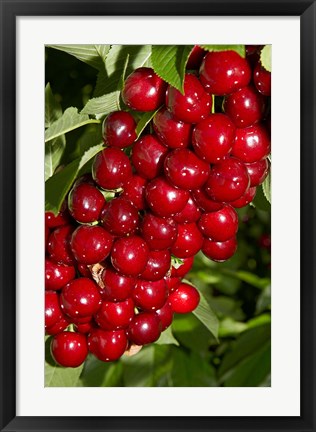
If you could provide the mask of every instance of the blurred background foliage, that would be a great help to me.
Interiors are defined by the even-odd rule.
[[[54,364],[47,349],[47,362],[53,366],[47,369],[45,380],[47,386],[181,386],[189,387],[216,386],[270,386],[271,354],[271,267],[270,206],[259,187],[254,204],[238,210],[239,216],[238,249],[234,257],[224,263],[211,262],[201,254],[196,257],[193,269],[186,278],[202,292],[219,320],[219,337],[217,342],[211,334],[193,314],[176,316],[172,325],[173,337],[167,338],[166,343],[159,342],[145,347],[135,356],[123,357],[120,361],[112,363],[104,363],[89,355],[83,369],[62,369]],[[63,110],[71,106],[81,109],[92,96],[97,78],[97,70],[62,51],[46,48],[45,85],[49,82],[55,98],[61,105]],[[67,133],[67,148],[62,163],[69,163],[80,142],[96,132],[97,127],[92,124]],[[45,343],[49,346],[49,337]]]

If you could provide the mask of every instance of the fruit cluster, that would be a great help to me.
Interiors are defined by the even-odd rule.
[[[270,139],[267,110],[271,76],[259,63],[259,47],[248,47],[247,57],[243,58],[234,51],[206,52],[196,45],[188,61],[183,93],[166,83],[150,68],[138,68],[126,78],[121,96],[127,110],[113,112],[106,117],[103,124],[103,136],[105,147],[94,159],[91,174],[87,174],[76,180],[59,214],[46,213],[45,327],[47,335],[52,335],[51,352],[56,362],[63,366],[76,367],[83,363],[89,351],[102,361],[114,361],[133,348],[155,342],[163,331],[170,326],[174,313],[189,313],[198,306],[200,297],[198,290],[182,280],[192,267],[194,256],[200,251],[211,260],[222,262],[233,256],[237,247],[238,216],[235,209],[245,206],[253,200],[257,186],[263,182],[269,170]],[[150,123],[138,138],[136,132],[138,113],[157,110]]]

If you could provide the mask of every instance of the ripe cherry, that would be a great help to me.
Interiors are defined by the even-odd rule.
[[[124,148],[130,146],[135,141],[137,137],[135,129],[136,129],[136,123],[133,117],[130,113],[123,111],[116,111],[109,114],[105,119],[103,123],[103,138],[105,145],[120,148]]]
[[[137,345],[143,345],[147,344],[152,343],[159,339],[162,329],[162,324],[160,320],[158,315],[154,312],[142,312],[136,315],[135,315],[127,331],[128,339]]]
[[[232,93],[248,85],[251,78],[251,69],[247,61],[236,52],[231,50],[226,51],[212,52],[207,53],[203,60],[200,69],[200,81],[208,92],[215,95],[224,95]]]
[[[71,280],[74,279],[76,274],[74,266],[66,266],[62,264],[59,264],[47,258],[45,260],[45,290],[59,290]]]
[[[82,182],[74,186],[72,190],[70,191],[68,199],[69,211],[71,215],[74,219],[80,223],[92,223],[98,220],[100,213],[105,202],[105,200],[101,192],[93,185],[89,183]]]
[[[58,334],[62,332],[69,326],[69,322],[66,318],[64,314],[62,316],[53,326],[45,328],[45,334],[48,335],[52,336]]]
[[[163,306],[159,309],[154,312],[158,315],[158,316],[161,322],[162,327],[162,331],[163,331],[170,326],[173,320],[173,311],[171,306],[168,300],[167,300]]]
[[[92,167],[92,174],[94,179],[99,186],[106,190],[115,190],[121,188],[132,175],[132,168],[128,156],[120,149],[113,147],[107,147],[95,156]]]
[[[155,115],[153,119],[153,127],[155,132],[163,144],[171,148],[180,148],[189,147],[191,140],[192,124],[183,122],[176,119],[172,114],[166,107],[162,107]]]
[[[50,235],[47,248],[50,257],[54,262],[66,265],[73,265],[75,262],[70,246],[70,240],[74,227],[71,225],[65,225],[55,229]]]
[[[219,202],[227,202],[234,201],[242,196],[248,188],[250,182],[247,170],[244,163],[234,158],[227,158],[213,166],[210,176],[206,184],[205,190],[212,199]]]
[[[259,92],[265,96],[270,96],[271,94],[271,72],[267,71],[261,64],[262,63],[258,62],[254,69],[253,74],[253,80],[256,87]]]
[[[224,158],[231,150],[233,145],[235,134],[235,127],[232,121],[225,114],[217,113],[216,114],[212,114],[197,124],[193,130],[192,139],[192,143],[195,151],[198,156],[208,162],[213,164]]]
[[[124,184],[124,188],[120,196],[123,197],[136,207],[137,210],[143,210],[146,206],[145,191],[147,180],[140,176],[135,174]]]
[[[187,203],[182,211],[173,216],[173,220],[178,223],[182,224],[187,223],[197,222],[201,215],[201,212],[199,208],[191,196],[190,196],[187,202]]]
[[[199,70],[203,58],[207,52],[208,51],[206,51],[198,45],[195,45],[190,54],[186,65],[186,69],[190,70],[194,69]]]
[[[102,281],[105,287],[103,288],[106,298],[111,301],[123,301],[130,297],[133,288],[136,282],[134,278],[122,274],[117,271],[111,266],[109,264],[104,270],[102,274]]]
[[[250,178],[250,187],[258,186],[259,185],[263,183],[269,172],[269,168],[270,166],[269,161],[268,159],[265,159],[251,163],[247,163],[245,164],[248,174]]]
[[[175,242],[171,248],[171,253],[177,257],[181,258],[185,258],[190,257],[196,254],[201,249],[203,242],[203,237],[201,233],[194,222],[189,224],[178,224],[178,234],[177,238]]]
[[[110,253],[113,240],[112,235],[105,229],[99,226],[91,226],[81,225],[73,232],[70,243],[73,254],[77,261],[83,264],[90,265],[98,263],[106,259]]]
[[[88,317],[96,313],[101,305],[101,298],[98,287],[95,282],[88,278],[81,277],[69,282],[62,290],[60,298],[61,307],[64,313],[65,313],[72,318]]]
[[[223,204],[219,202],[217,202],[210,198],[210,197],[206,192],[204,188],[200,188],[195,190],[191,192],[191,194],[195,202],[200,209],[201,210],[205,212],[209,212],[216,211],[222,208]]]
[[[167,219],[156,216],[149,212],[144,215],[141,227],[142,236],[143,236],[149,248],[153,250],[164,250],[170,248],[174,243],[176,239],[177,235],[177,224],[171,219]]]
[[[75,331],[82,334],[86,334],[86,335],[90,333],[94,327],[94,323],[91,321],[87,323],[82,323],[76,324],[74,325]]]
[[[156,281],[163,278],[170,269],[171,261],[171,255],[169,250],[160,250],[156,251],[154,250],[149,251],[148,260],[144,272],[140,275],[141,279],[152,281]]]
[[[107,231],[116,236],[124,236],[133,233],[136,229],[138,225],[139,218],[137,209],[127,200],[123,197],[113,198],[110,202],[108,202],[102,214],[101,218],[101,222],[103,226]]]
[[[127,327],[131,321],[134,315],[134,303],[131,298],[129,298],[121,302],[114,302],[104,301],[98,311],[94,316],[94,318],[99,327],[105,330],[115,330],[122,329]]]
[[[252,202],[255,197],[256,193],[256,187],[250,187],[245,193],[243,196],[236,200],[230,203],[231,205],[232,206],[236,208],[240,208],[244,207],[250,203],[251,202]]]
[[[59,300],[59,294],[55,291],[45,291],[45,328],[48,328],[53,326],[59,321],[62,319],[63,315],[60,305]]]
[[[125,275],[130,276],[139,276],[145,269],[148,259],[149,250],[147,245],[145,241],[140,237],[135,235],[136,236],[125,237],[117,239],[114,243],[111,254],[111,261],[114,268],[118,271]]]
[[[209,94],[204,89],[198,78],[194,75],[186,73],[184,81],[184,94],[175,88],[171,86],[168,87],[166,95],[166,106],[170,111],[178,120],[189,123],[197,123],[207,116],[210,112],[212,107],[212,100]]]
[[[178,267],[177,268],[173,266],[171,268],[171,277],[178,277],[182,278],[190,271],[193,266],[194,260],[194,256],[190,256],[188,257],[182,258],[182,264]]]
[[[262,119],[264,113],[265,107],[265,98],[261,94],[257,92],[255,88],[251,86],[247,86],[238,91],[231,94],[225,97],[224,102],[224,110],[227,115],[231,118],[237,128],[244,128],[252,125],[258,122]]]
[[[146,188],[146,198],[147,202],[153,213],[154,213],[158,216],[164,217],[168,217],[172,216],[177,213],[181,212],[185,206],[188,200],[189,196],[189,192],[185,190],[177,188],[169,183],[164,177],[157,177],[149,182]]]
[[[269,155],[271,148],[269,135],[266,129],[262,124],[256,124],[245,128],[236,129],[234,142],[232,150],[231,155],[246,163],[250,163],[255,162],[261,160],[265,158]]]
[[[196,309],[199,303],[200,299],[200,295],[196,288],[186,283],[181,283],[176,290],[169,295],[168,300],[172,308],[173,312],[182,314],[191,312]]]
[[[163,104],[166,90],[166,83],[155,73],[153,69],[145,67],[141,67],[136,69],[129,75],[125,81],[122,93],[122,98],[125,104],[134,110],[143,112],[155,110],[156,109]]]
[[[163,169],[163,165],[165,157],[168,152],[168,148],[164,145],[153,135],[148,134],[139,139],[134,145],[132,149],[132,154],[131,159],[134,167],[139,175],[147,179],[152,179],[156,177],[160,174]]]
[[[168,292],[171,292],[175,290],[180,284],[182,280],[182,277],[177,277],[167,276],[163,279],[165,279],[166,285]]]
[[[50,229],[53,229],[60,226],[64,225],[69,224],[69,220],[70,220],[67,207],[66,201],[64,201],[62,206],[58,214],[55,216],[53,212],[46,211],[45,214],[45,226]]]
[[[94,328],[88,336],[88,348],[91,353],[100,360],[106,362],[118,360],[124,353],[127,347],[127,338],[124,330],[110,330],[112,331],[103,330],[99,328]]]
[[[141,309],[147,311],[153,311],[161,308],[164,304],[166,300],[168,295],[165,280],[161,279],[156,281],[151,281],[143,280],[139,279],[136,283],[135,287],[133,291],[132,297],[136,306]]]
[[[87,342],[85,335],[78,333],[65,331],[54,336],[51,342],[51,352],[52,356],[56,362],[60,365],[64,367],[70,367],[75,368],[79,366],[84,362],[86,358],[88,353],[88,349]]]
[[[201,217],[198,223],[198,226],[203,236],[210,238],[215,241],[225,241],[236,235],[238,228],[238,216],[234,208],[229,205],[225,205],[224,207],[216,212],[208,213],[204,213]]]
[[[176,149],[169,153],[166,158],[164,164],[164,171],[167,178],[173,185],[182,189],[190,190],[200,188],[206,181],[210,173],[210,169],[209,164],[203,161],[196,156],[195,153],[187,149]]]
[[[233,237],[228,240],[223,242],[217,242],[207,238],[204,239],[203,245],[201,250],[204,255],[208,258],[214,261],[223,262],[227,260],[232,257],[235,253],[237,249],[237,242],[236,237]]]

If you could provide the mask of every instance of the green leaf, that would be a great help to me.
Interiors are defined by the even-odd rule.
[[[153,385],[154,369],[154,352],[155,350],[154,345],[149,345],[144,347],[135,355],[130,357],[126,356],[122,356],[121,360],[124,366],[123,371],[124,383],[126,387],[147,387]]]
[[[168,327],[167,329],[162,332],[160,337],[155,343],[159,345],[170,344],[176,345],[179,346],[179,342],[175,339],[174,335],[173,335],[171,327]]]
[[[262,184],[262,187],[263,193],[268,202],[271,204],[271,172],[270,172]]]
[[[212,334],[215,338],[217,341],[218,337],[218,334],[219,322],[217,317],[205,298],[203,294],[200,291],[200,301],[198,306],[193,312],[193,313],[204,325]]]
[[[147,112],[141,115],[141,117],[137,124],[136,130],[137,138],[138,139],[139,137],[155,115],[159,109],[159,107],[157,110],[153,111]]]
[[[246,56],[246,52],[245,45],[201,45],[202,48],[208,51],[212,52],[225,51],[232,50],[238,53],[241,57],[245,57]]]
[[[209,347],[211,342],[215,342],[211,334],[205,326],[192,314],[175,314],[172,324],[172,331],[176,338],[180,343],[180,345],[194,351],[199,352],[203,352],[207,351]]]
[[[225,273],[226,273],[231,276],[235,277],[261,290],[265,288],[266,286],[270,285],[271,282],[269,278],[261,278],[254,273],[248,272],[243,270],[235,271],[227,269],[225,269]]]
[[[109,363],[103,362],[94,357],[95,356],[90,355],[85,362],[79,385],[86,387],[109,387],[122,386],[123,382],[123,366],[121,362],[113,362]]]
[[[260,61],[262,65],[267,71],[271,72],[272,70],[272,66],[271,61],[272,63],[271,53],[272,45],[265,45],[261,51],[260,57]]]
[[[79,114],[77,108],[71,107],[64,112],[62,116],[51,125],[45,132],[45,142],[46,142],[82,126],[91,123],[100,123],[100,120],[90,119],[89,120],[89,116],[85,114]]]
[[[77,177],[80,171],[88,161],[92,158],[100,151],[104,148],[102,144],[92,147],[84,153],[82,157],[76,159],[68,165],[62,170],[55,174],[46,181],[45,186],[45,211],[51,211],[55,214],[57,214],[63,202],[73,183]]]
[[[110,49],[110,45],[78,45],[72,44],[74,45],[47,45],[47,47],[56,49],[67,53],[86,63],[95,68],[99,70],[103,69],[106,58]]]
[[[45,181],[54,174],[55,170],[58,166],[63,155],[66,144],[65,136],[62,135],[58,137],[45,143]]]
[[[120,110],[120,104],[119,99],[120,95],[120,91],[117,90],[102,96],[95,98],[90,99],[87,103],[82,110],[80,114],[88,114],[93,115],[97,117],[103,117],[108,114],[114,111]]]
[[[219,337],[222,338],[227,337],[231,337],[235,336],[244,331],[247,329],[247,324],[242,322],[235,321],[234,319],[227,317],[222,321],[220,322],[219,331]]]
[[[62,109],[60,104],[58,103],[53,94],[49,82],[46,86],[45,91],[45,128],[46,128],[52,125],[56,120],[62,116]]]
[[[194,45],[153,45],[152,50],[151,59],[154,71],[165,81],[177,89],[182,93],[184,93],[184,88],[183,88],[186,64]]]
[[[271,206],[264,194],[263,191],[262,184],[261,187],[259,186],[258,185],[256,195],[253,201],[254,206],[260,210],[267,212],[270,212],[271,210]]]

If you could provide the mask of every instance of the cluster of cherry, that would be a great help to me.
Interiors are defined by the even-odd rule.
[[[129,110],[113,112],[104,119],[103,136],[105,147],[94,159],[91,174],[77,179],[68,195],[68,199],[58,216],[46,211],[46,292],[45,325],[47,334],[52,335],[51,352],[56,362],[63,366],[78,367],[90,352],[103,361],[113,361],[143,345],[157,341],[163,331],[171,325],[174,313],[189,313],[198,306],[200,297],[197,289],[182,280],[192,267],[194,257],[200,250],[209,259],[220,262],[229,259],[235,253],[237,246],[238,215],[235,209],[249,204],[254,198],[257,186],[263,182],[269,171],[270,138],[266,108],[271,86],[271,74],[260,65],[258,47],[248,47],[248,55],[245,59],[234,51],[206,52],[197,46],[190,56],[187,67],[197,71],[185,73],[184,93],[169,85],[150,68],[138,68],[126,78],[121,97]],[[140,137],[136,135],[137,113],[158,110]],[[220,111],[212,109],[214,96],[223,103]]]

